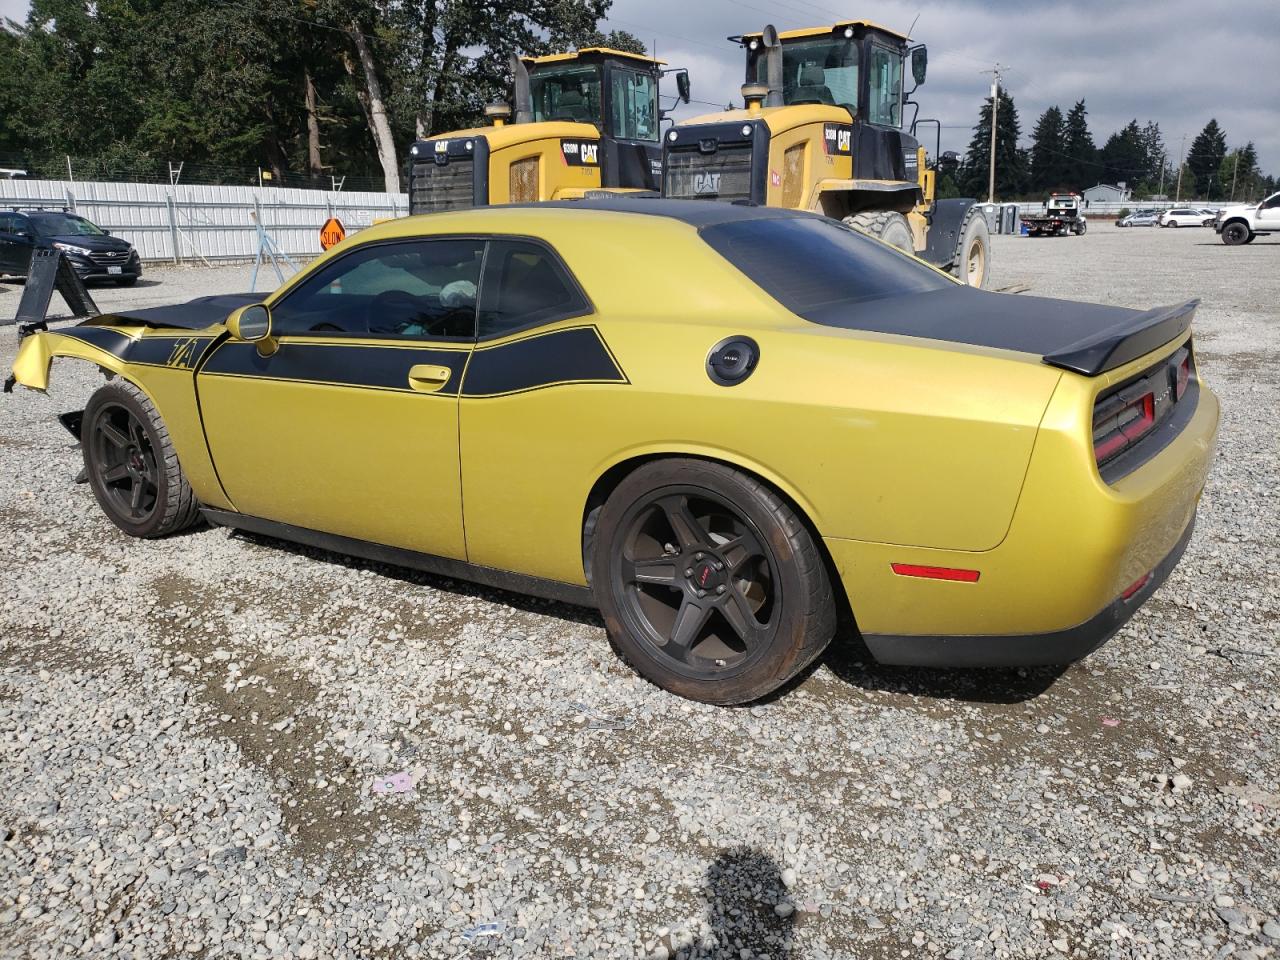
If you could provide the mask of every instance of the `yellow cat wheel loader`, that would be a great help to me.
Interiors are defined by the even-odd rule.
[[[675,73],[679,99],[689,102],[689,80],[687,70],[666,70],[663,60],[607,48],[586,48],[568,53],[512,59],[515,111],[503,102],[484,109],[492,125],[446,133],[415,142],[410,149],[407,178],[411,213],[424,213],[495,204],[581,198],[597,190],[658,192],[661,178],[659,80],[665,75]]]
[[[917,127],[938,121],[918,118],[919,106],[910,97],[925,80],[928,50],[895,31],[861,19],[780,33],[772,25],[757,33],[728,38],[742,46],[746,55],[745,107],[685,120],[665,133],[662,195],[669,197],[745,202],[821,212],[921,258],[979,288],[987,281],[992,254],[988,228],[975,199],[936,199],[936,173],[916,135]],[[903,73],[909,61],[914,85],[904,92]],[[911,123],[903,129],[906,107],[915,107]]]

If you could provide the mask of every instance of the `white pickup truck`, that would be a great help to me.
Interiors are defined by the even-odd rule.
[[[1252,242],[1257,236],[1280,230],[1280,191],[1255,204],[1239,204],[1226,207],[1218,213],[1213,223],[1213,227],[1226,245],[1238,245]]]

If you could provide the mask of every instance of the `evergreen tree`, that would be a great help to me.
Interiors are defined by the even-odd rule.
[[[1234,200],[1248,198],[1257,192],[1257,183],[1259,179],[1256,148],[1251,140],[1244,147],[1238,148],[1226,154],[1220,166],[1218,179],[1226,195],[1220,199]]]
[[[997,114],[996,161],[996,195],[1000,198],[1008,198],[1021,194],[1026,188],[1026,174],[1027,154],[1017,147],[1020,130],[1016,105],[1006,90],[1000,89]],[[989,96],[985,101],[967,153],[958,173],[958,185],[965,195],[981,198],[987,197],[989,181],[989,162],[991,154],[991,122],[992,100]]]
[[[1215,119],[1211,119],[1193,141],[1186,157],[1187,176],[1190,180],[1191,190],[1202,199],[1222,199],[1223,190],[1217,180],[1226,151],[1226,136]],[[1187,182],[1184,178],[1184,193],[1187,192]]]
[[[1131,188],[1148,177],[1147,151],[1142,138],[1142,132],[1135,118],[1119,131],[1110,136],[1099,154],[1104,182],[1115,184],[1125,183]]]
[[[1060,109],[1057,105],[1047,108],[1037,122],[1031,140],[1029,189],[1038,192],[1051,192],[1065,186],[1065,161],[1066,152],[1064,119]]]
[[[1065,151],[1065,174],[1070,190],[1082,190],[1101,180],[1102,170],[1097,158],[1097,150],[1087,124],[1087,111],[1083,99],[1076,102],[1066,116],[1064,133]]]

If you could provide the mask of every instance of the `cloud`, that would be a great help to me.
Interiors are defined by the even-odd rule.
[[[1223,126],[1231,147],[1254,141],[1264,171],[1280,174],[1280,101],[1272,78],[1276,69],[1241,69],[1241,65],[1275,65],[1275,44],[1280,34],[1280,4],[1272,0],[1166,0],[1160,4],[1089,0],[1055,3],[1020,0],[916,2],[883,0],[860,8],[878,23],[904,31],[916,20],[912,38],[930,45],[929,81],[917,94],[923,116],[938,117],[944,125],[942,149],[965,151],[983,99],[989,95],[990,75],[981,73],[997,61],[1006,66],[1005,83],[1017,106],[1025,143],[1041,111],[1055,103],[1065,109],[1085,98],[1092,135],[1099,146],[1131,119],[1158,121],[1175,164],[1185,133],[1187,145],[1212,116]],[[785,6],[761,0],[614,0],[609,22],[657,45],[659,57],[690,68],[695,98],[716,103],[739,102],[743,71],[742,50],[723,38],[774,23],[780,29],[822,25],[856,14],[861,5],[831,0],[792,0]],[[698,104],[678,110],[677,118],[712,109]]]

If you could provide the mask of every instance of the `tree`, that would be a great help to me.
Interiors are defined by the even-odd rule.
[[[1234,200],[1238,197],[1242,198],[1251,197],[1256,191],[1259,174],[1256,149],[1251,140],[1243,147],[1233,150],[1224,157],[1219,169],[1218,180],[1226,192],[1225,199]]]
[[[1040,117],[1033,132],[1030,153],[1030,189],[1039,192],[1051,192],[1066,186],[1066,151],[1064,122],[1060,107],[1050,106]]]
[[[1147,151],[1142,138],[1142,132],[1135,118],[1123,128],[1109,137],[1099,154],[1103,180],[1108,183],[1117,184],[1124,183],[1131,187],[1146,179],[1149,174]]]
[[[1226,154],[1226,138],[1216,119],[1211,119],[1193,141],[1186,157],[1186,165],[1194,193],[1202,199],[1222,198],[1223,191],[1217,180],[1223,159]]]
[[[1016,106],[1011,95],[1001,88],[997,113],[996,160],[996,194],[1002,197],[1017,196],[1026,188],[1027,154],[1016,146],[1021,131]],[[986,97],[967,153],[958,173],[958,185],[968,196],[987,197],[989,182],[989,162],[991,154],[991,124],[992,98]]]
[[[1087,124],[1087,111],[1083,99],[1076,102],[1066,116],[1064,128],[1065,161],[1064,173],[1070,189],[1081,190],[1097,182],[1101,175],[1101,168],[1097,156],[1097,150]]]

